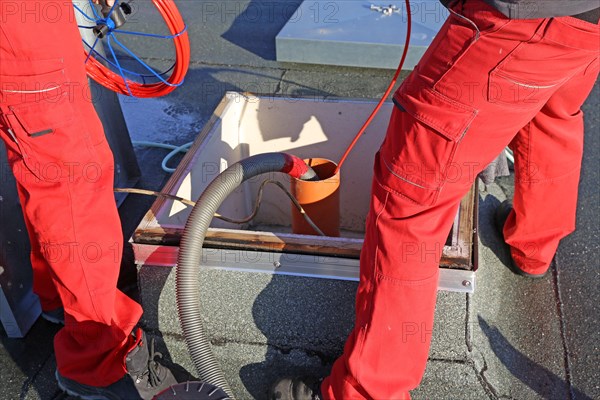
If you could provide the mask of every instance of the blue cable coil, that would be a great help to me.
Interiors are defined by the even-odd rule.
[[[105,18],[100,16],[92,1],[88,0],[89,5],[94,15],[94,19],[74,3],[74,7],[85,19],[94,23],[94,26],[77,25],[83,29],[93,29],[97,25],[103,24],[109,28],[106,37],[106,44],[112,58],[112,61],[97,51],[96,47],[101,38],[97,37],[91,46],[86,40],[82,39],[89,50],[85,62],[87,63],[92,54],[119,72],[130,96],[134,96],[129,87],[127,76],[133,76],[141,80],[145,85],[147,78],[155,78],[167,86],[178,87],[183,84],[183,80],[177,84],[170,83],[164,77],[172,71],[175,66],[175,62],[167,69],[162,72],[157,71],[151,67],[120,41],[116,37],[116,33],[129,35],[133,35],[163,39],[173,39],[183,34],[187,31],[187,24],[179,33],[168,35],[164,35],[116,29],[115,25],[110,16],[114,10],[118,5],[119,0],[116,0]],[[112,41],[151,74],[144,74],[132,71],[123,67],[119,61],[112,43]]]

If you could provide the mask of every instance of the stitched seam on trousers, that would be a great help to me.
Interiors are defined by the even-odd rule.
[[[454,163],[455,158],[458,148],[467,132],[470,126],[467,126],[463,132],[462,136],[456,141],[452,141],[452,148],[451,153],[448,157],[447,163],[445,167],[444,174],[446,174],[449,165]],[[446,183],[447,183],[447,178],[444,178],[435,193],[431,204],[436,204]]]
[[[520,180],[519,183],[531,184],[544,183],[549,183],[557,181],[560,181],[568,177],[573,174],[578,173],[581,169],[578,167],[564,174],[555,177],[543,179],[542,179]]]
[[[575,47],[567,45],[563,43],[558,42],[550,38],[546,37],[545,39],[548,41],[552,42],[561,46],[580,51],[592,54],[596,54],[597,52],[597,50],[591,50],[583,49],[579,47]]]
[[[17,54],[13,45],[9,39],[8,36],[2,28],[0,25],[0,37],[3,37],[5,41],[5,43],[8,43],[8,45],[10,48],[14,56],[18,55]]]
[[[514,47],[510,51],[506,58],[501,61],[491,72],[493,74],[502,71],[506,64],[514,58],[516,52],[520,50],[524,46],[527,44],[537,43],[542,40],[543,36],[540,32],[544,30],[548,23],[549,19],[543,19],[537,27],[534,33],[529,39],[522,41]]]
[[[91,291],[86,272],[85,268],[82,263],[80,256],[77,256],[77,261],[78,259],[80,269],[83,277],[90,300],[92,306],[98,320],[101,320],[100,316],[97,309],[94,297]],[[76,234],[73,205],[74,204],[71,189],[71,184],[68,180],[66,184],[69,196],[70,201],[71,219],[71,224],[73,231],[73,235],[76,243],[80,243],[77,239]]]
[[[5,134],[9,136],[9,140],[13,142],[18,150],[18,155],[21,160],[23,159],[23,150],[21,145],[13,131],[5,112],[0,105],[0,129],[3,128]],[[11,168],[12,170],[12,165]]]
[[[581,75],[585,75],[586,72],[588,67],[591,64],[587,64],[580,67],[580,68],[576,70],[568,77],[563,84],[564,85],[565,85],[572,79]],[[595,59],[592,60],[592,61],[593,62]]]
[[[438,279],[438,271],[431,276],[427,278],[419,280],[408,280],[390,277],[385,275],[378,272],[377,276],[379,279],[387,281],[395,285],[402,286],[420,286],[428,284],[434,279]]]
[[[430,190],[435,190],[439,188],[437,187],[429,187],[422,185],[421,185],[406,178],[395,172],[392,168],[388,163],[388,162],[383,155],[380,155],[380,156],[389,172],[393,175],[399,179],[419,188]]]
[[[373,310],[372,306],[373,304],[372,297],[374,294],[374,284],[377,271],[378,250],[379,246],[379,233],[377,233],[377,245],[374,250],[373,268],[369,284],[370,285],[369,290],[369,318],[366,324],[361,328],[360,335],[361,333],[360,342],[360,359],[362,359],[364,350],[364,346],[365,342],[364,339],[366,332],[369,328],[371,320],[373,316]],[[390,193],[386,191],[386,195],[381,208],[375,219],[374,224],[377,232],[378,221],[381,215],[386,209]],[[360,383],[360,368],[356,374],[355,379],[358,384],[362,386]]]
[[[471,118],[461,126],[461,135],[464,135],[470,124],[477,114],[477,110],[476,110],[440,93],[440,92],[435,89],[440,81],[438,80],[432,89],[426,88],[423,89],[443,102],[450,104],[458,108],[471,113]],[[440,123],[438,123],[437,119],[429,117],[428,114],[416,111],[414,113],[414,117],[437,131],[441,135],[448,139],[450,141],[455,142],[458,140],[451,134],[449,134],[447,129]],[[400,95],[404,95],[401,92]]]
[[[449,103],[454,106],[465,111],[472,113],[476,110],[473,107],[466,105],[452,98],[447,96],[436,90],[435,89],[435,84],[433,89],[426,87],[423,89],[426,90],[442,101]],[[435,121],[435,119],[428,118],[432,121]]]
[[[381,188],[387,192],[398,196],[416,205],[422,205],[422,204],[399,192],[382,183],[376,178],[375,179],[377,183]]]
[[[527,159],[526,159],[524,164],[526,165],[526,171],[531,171],[531,120],[526,126],[524,130],[525,133],[526,131],[527,137],[526,144],[527,148],[526,149],[526,153]]]
[[[503,78],[508,81],[518,86],[526,88],[535,89],[551,89],[556,87],[565,82],[567,80],[564,78],[559,80],[555,82],[547,82],[550,84],[544,85],[532,85],[525,82],[519,81],[511,75],[503,71],[497,71],[496,76]]]

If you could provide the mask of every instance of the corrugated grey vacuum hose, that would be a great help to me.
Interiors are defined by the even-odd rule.
[[[198,379],[221,388],[233,399],[233,394],[214,355],[204,327],[201,315],[198,281],[203,242],[213,216],[224,200],[245,180],[264,173],[273,172],[284,172],[303,180],[319,180],[314,171],[298,158],[284,153],[265,153],[245,159],[231,166],[213,180],[197,201],[186,223],[181,240],[176,271],[176,300],[180,322],[190,354],[198,373]]]

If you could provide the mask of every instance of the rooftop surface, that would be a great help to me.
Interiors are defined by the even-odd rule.
[[[505,266],[508,254],[493,226],[493,210],[503,200],[512,195],[512,177],[499,179],[481,191],[479,212],[480,260],[475,293],[471,295],[440,292],[431,354],[422,385],[413,394],[414,399],[600,399],[598,368],[600,364],[600,293],[598,289],[600,249],[600,192],[597,187],[600,176],[600,92],[597,84],[584,106],[586,143],[579,193],[577,231],[562,241],[552,266],[552,274],[545,279],[532,281],[513,275]],[[189,25],[192,60],[185,84],[164,98],[146,100],[120,98],[132,140],[156,140],[166,143],[181,144],[194,140],[227,90],[290,96],[380,98],[394,71],[278,63],[275,59],[275,37],[290,15],[280,11],[289,6],[298,7],[298,0],[280,3],[249,0],[219,2],[197,1],[175,1]],[[334,281],[300,282],[304,278],[246,277],[233,274],[206,277],[215,283],[215,290],[228,285],[235,288],[238,298],[234,309],[226,300],[213,295],[207,311],[215,313],[210,329],[230,333],[214,343],[216,353],[239,398],[263,398],[273,379],[285,372],[326,373],[343,343],[339,339],[350,327],[355,283]],[[54,380],[55,360],[51,341],[58,327],[39,319],[25,339],[8,339],[0,327],[0,399],[64,399]],[[278,341],[277,328],[294,329],[295,319],[262,320],[252,311],[280,293],[294,290],[301,284],[313,291],[323,310],[339,308],[348,311],[331,316],[336,322],[328,330],[314,335],[336,338],[323,343],[319,352],[309,348],[300,340],[284,348]],[[180,366],[181,376],[195,373],[177,329],[177,322],[167,317],[173,294],[168,269],[157,273],[142,269],[140,274],[147,293],[159,287],[162,295],[145,317],[168,360]],[[142,174],[138,187],[160,190],[169,176],[160,169],[162,150],[135,147]],[[129,196],[120,208],[124,230],[129,236],[152,203],[152,198]],[[251,18],[245,12],[250,6],[261,11],[260,19]],[[148,50],[160,54],[160,45],[144,42]],[[219,312],[231,313],[221,319]],[[250,328],[239,328],[243,322]]]

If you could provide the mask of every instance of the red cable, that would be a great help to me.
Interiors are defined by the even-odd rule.
[[[404,49],[399,65],[387,89],[375,108],[365,122],[351,143],[346,150],[339,162],[335,170],[334,174],[338,173],[342,165],[366,129],[370,124],[391,92],[397,81],[406,57],[409,46],[411,31],[411,13],[409,0],[405,0],[407,12],[407,31]]]
[[[161,82],[150,84],[139,83],[129,80],[125,84],[124,77],[110,70],[93,57],[89,58],[86,64],[86,69],[88,76],[107,88],[118,93],[143,98],[164,96],[174,90],[183,80],[188,69],[190,60],[190,46],[185,24],[177,8],[172,0],[152,0],[153,3],[163,17],[171,35],[176,36],[173,38],[175,49],[175,65],[172,73],[167,80],[168,84]],[[87,58],[87,50],[85,54]]]

